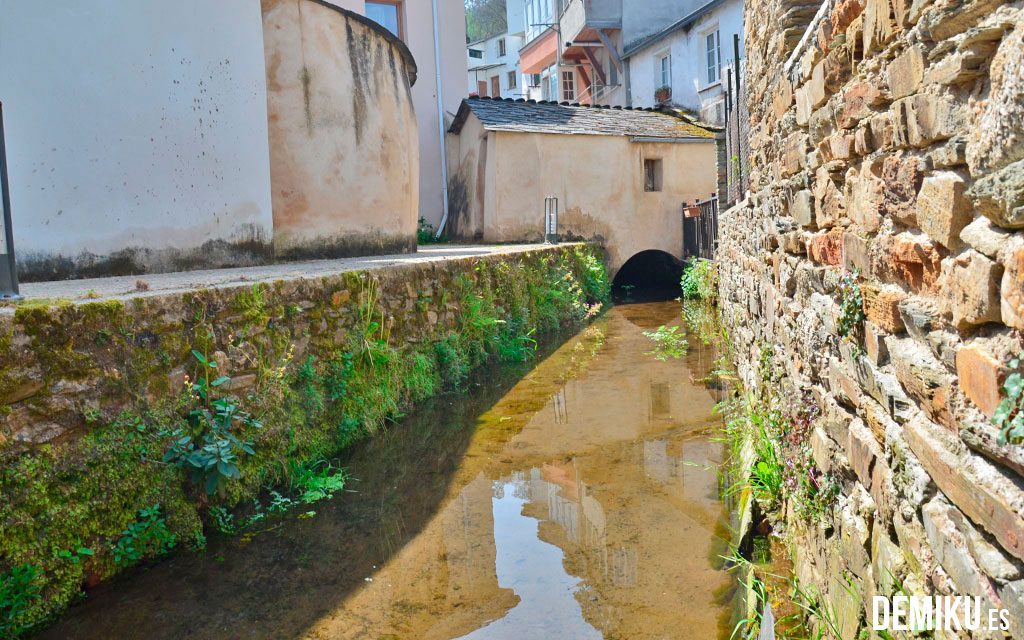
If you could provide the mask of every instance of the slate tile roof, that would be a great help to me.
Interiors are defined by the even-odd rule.
[[[714,131],[676,114],[653,109],[636,109],[515,99],[485,98],[470,97],[464,100],[451,128],[452,133],[459,133],[470,113],[477,116],[486,130],[511,132],[623,136],[684,139],[691,138],[714,138]]]

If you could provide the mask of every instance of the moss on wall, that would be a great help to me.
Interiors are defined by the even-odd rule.
[[[232,507],[257,495],[264,488],[284,484],[297,465],[331,457],[435,393],[460,390],[470,370],[490,359],[525,360],[533,356],[536,336],[587,320],[608,300],[609,287],[600,249],[581,245],[546,250],[270,283],[110,302],[23,306],[1,323],[0,400],[4,401],[0,441],[0,637],[16,636],[56,615],[79,595],[83,585],[96,583],[137,562],[150,560],[176,545],[202,547],[211,507]],[[190,413],[203,406],[196,395],[207,370],[200,361],[217,362],[217,397],[228,398],[253,419],[232,423],[231,435],[251,445],[251,453],[236,449],[238,472],[210,495],[167,459],[167,453],[183,434],[201,439]]]

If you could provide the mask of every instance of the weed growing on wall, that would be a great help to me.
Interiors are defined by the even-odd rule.
[[[169,553],[177,544],[177,536],[170,531],[164,518],[159,504],[138,511],[138,519],[129,525],[111,545],[111,549],[115,563],[120,566],[129,566],[148,558],[155,558]]]
[[[716,265],[712,261],[698,258],[694,260],[684,269],[680,283],[683,299],[698,299],[708,301],[714,301],[717,297],[718,278]]]
[[[858,272],[848,272],[841,275],[837,291],[839,299],[839,314],[836,325],[839,336],[859,348],[861,341],[865,316],[863,308],[863,297],[861,289],[858,283]]]
[[[1007,376],[1003,385],[1004,398],[999,405],[993,417],[994,422],[1000,431],[1000,444],[1024,444],[1024,365],[1024,353],[1021,353],[1018,357],[1011,359],[1008,365],[1011,372]]]
[[[9,571],[0,575],[0,637],[9,638],[16,638],[33,626],[33,612],[41,595],[40,581],[41,570],[33,564],[14,565]]]

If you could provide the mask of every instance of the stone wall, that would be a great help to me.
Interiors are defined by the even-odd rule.
[[[609,288],[601,250],[585,245],[565,246],[333,274],[327,276],[230,285],[206,290],[146,294],[80,303],[36,303],[0,310],[0,553],[0,637],[14,637],[56,613],[88,586],[167,550],[139,545],[139,557],[118,561],[115,547],[135,528],[158,527],[170,545],[201,547],[211,507],[231,508],[285,482],[297,466],[331,457],[433,394],[461,389],[470,370],[490,359],[521,360],[531,357],[534,338],[589,319],[607,299]],[[226,476],[213,493],[167,456],[184,436],[202,446],[211,429],[193,413],[205,407],[196,386],[205,378],[201,360],[216,362],[209,394],[233,400],[256,421],[236,420],[230,431],[253,450],[232,446],[240,473]],[[10,608],[9,597],[27,602],[23,610]],[[33,575],[27,584],[13,576]]]
[[[803,445],[820,473],[837,479],[842,493],[822,520],[802,519],[789,504],[785,517],[800,582],[817,590],[834,609],[842,638],[856,638],[871,615],[870,596],[895,593],[974,595],[1010,611],[1014,638],[1024,637],[1024,446],[1000,444],[993,419],[1013,355],[1020,352],[1024,315],[1024,32],[1022,5],[994,0],[846,0],[821,4],[796,0],[755,0],[747,4],[747,79],[750,99],[752,188],[746,200],[723,215],[720,259],[722,314],[732,333],[740,374],[748,388],[773,391],[776,398],[799,398],[805,390],[821,414]]]

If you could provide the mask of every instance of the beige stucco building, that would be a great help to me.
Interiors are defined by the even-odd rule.
[[[682,260],[682,203],[709,198],[717,189],[716,147],[714,133],[676,115],[652,110],[594,107],[533,101],[472,98],[465,100],[451,129],[451,232],[455,238],[495,242],[534,241],[542,240],[545,197],[559,198],[559,230],[562,237],[601,241],[607,246],[612,272],[618,271],[634,254],[655,249]]]

